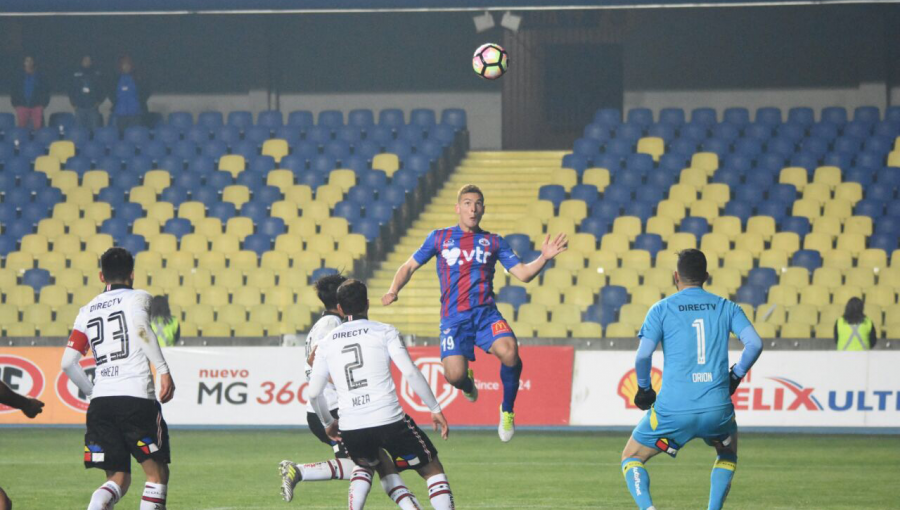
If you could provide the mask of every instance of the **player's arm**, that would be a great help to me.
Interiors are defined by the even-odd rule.
[[[390,288],[383,296],[381,301],[383,306],[387,306],[398,300],[400,291],[410,280],[414,272],[420,267],[437,254],[435,238],[435,231],[432,231],[426,238],[422,245],[398,270],[395,275]]]
[[[638,385],[638,389],[634,399],[634,405],[643,410],[648,410],[656,400],[656,391],[652,388],[651,379],[652,356],[657,346],[662,340],[662,314],[664,309],[656,304],[648,312],[639,334],[640,342],[635,361],[635,369]]]
[[[18,409],[22,410],[25,415],[29,418],[34,418],[36,415],[41,413],[44,406],[43,402],[37,399],[26,397],[15,392],[0,380],[0,404],[6,405]]]
[[[387,339],[387,347],[390,358],[398,368],[406,379],[415,393],[419,396],[431,412],[434,430],[440,429],[442,438],[447,440],[449,432],[449,426],[444,416],[440,405],[434,395],[430,386],[411,358],[396,329],[390,328]]]
[[[551,242],[550,233],[546,236],[541,248],[541,255],[530,263],[526,264],[520,262],[514,266],[507,269],[511,274],[524,283],[528,283],[536,277],[544,267],[548,261],[553,259],[557,255],[567,249],[567,239],[565,234],[561,233],[555,237]],[[505,241],[501,241],[501,250],[500,257],[502,262],[504,259],[504,249],[511,251]]]
[[[175,386],[157,338],[150,325],[149,312],[151,297],[148,293],[142,293],[136,296],[132,311],[136,329],[136,333],[141,343],[142,350],[153,365],[159,378],[160,384],[159,401],[164,404],[174,397]]]
[[[324,395],[324,390],[329,379],[329,373],[327,363],[323,355],[316,358],[309,376],[307,393],[310,403],[320,420],[326,427],[330,427],[335,421],[328,408],[327,400]]]
[[[761,339],[753,326],[748,321],[747,325],[743,327],[738,337],[744,346],[740,359],[730,370],[730,393],[733,394],[736,390],[744,376],[748,373],[759,357],[763,349],[763,344]]]
[[[75,324],[71,333],[61,361],[61,367],[72,382],[78,387],[81,392],[90,397],[92,393],[93,384],[82,368],[79,362],[81,358],[85,355],[89,347],[89,340],[83,332],[82,318],[80,314],[76,319]]]

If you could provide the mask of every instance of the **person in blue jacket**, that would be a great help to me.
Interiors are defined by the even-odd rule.
[[[144,116],[147,112],[147,101],[150,95],[149,87],[143,76],[135,71],[134,63],[129,55],[124,55],[118,60],[118,76],[111,94],[111,100],[113,104],[110,123],[116,126],[121,132],[129,127],[142,125]]]

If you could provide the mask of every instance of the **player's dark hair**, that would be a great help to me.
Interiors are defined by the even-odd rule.
[[[151,319],[161,318],[166,321],[170,321],[172,319],[172,315],[167,296],[159,295],[152,298],[150,306],[150,317]]]
[[[101,270],[104,278],[107,283],[125,282],[130,279],[134,269],[134,257],[125,249],[121,247],[112,247],[105,252],[101,257]]]
[[[363,315],[366,311],[368,301],[366,285],[361,281],[353,279],[348,279],[337,288],[337,299],[344,315]]]
[[[851,297],[846,304],[843,317],[846,322],[850,324],[861,324],[865,318],[863,301],[857,297]]]
[[[477,193],[481,198],[484,202],[484,196],[482,192],[478,186],[471,184],[469,184],[464,186],[459,190],[457,198],[457,202],[459,202],[464,194],[473,193]]]
[[[679,277],[685,284],[694,285],[702,285],[706,280],[708,276],[707,271],[707,261],[705,256],[700,250],[694,249],[687,249],[679,252],[678,256],[677,269]]]
[[[331,274],[320,278],[314,283],[314,287],[320,300],[327,310],[334,310],[338,304],[337,295],[337,289],[348,279],[340,274]]]

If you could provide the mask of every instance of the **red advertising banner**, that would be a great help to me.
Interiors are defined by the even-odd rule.
[[[515,408],[517,425],[563,426],[569,424],[574,354],[574,347],[537,346],[533,347],[520,347],[520,356],[523,361],[523,370]],[[477,362],[471,363],[479,393],[477,402],[471,403],[465,399],[461,391],[450,385],[444,378],[439,347],[409,347],[410,355],[431,386],[451,427],[455,425],[494,425],[498,423],[503,391],[500,375],[500,362],[496,357],[481,352],[477,352]],[[430,424],[430,412],[394,367],[394,377],[401,403],[405,409],[421,426],[426,427]]]

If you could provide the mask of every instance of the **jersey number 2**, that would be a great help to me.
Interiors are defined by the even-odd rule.
[[[364,366],[364,362],[362,356],[362,350],[360,344],[353,344],[345,346],[342,350],[342,353],[354,353],[354,360],[345,365],[345,374],[349,390],[352,390],[362,388],[368,385],[367,379],[364,379],[357,381],[354,376],[353,371]]]
[[[111,314],[105,320],[102,318],[95,318],[88,322],[87,329],[93,333],[89,338],[92,352],[95,358],[95,362],[97,366],[104,364],[109,361],[113,361],[129,357],[129,341],[127,325],[123,311],[119,311]],[[97,346],[106,340],[104,333],[104,323],[112,324],[114,328],[111,333],[113,341],[119,341],[121,344],[120,350],[109,355],[98,356],[97,350]]]
[[[704,324],[704,319],[696,319],[692,324],[697,333],[697,363],[701,365],[705,364],[706,360],[706,340]]]

